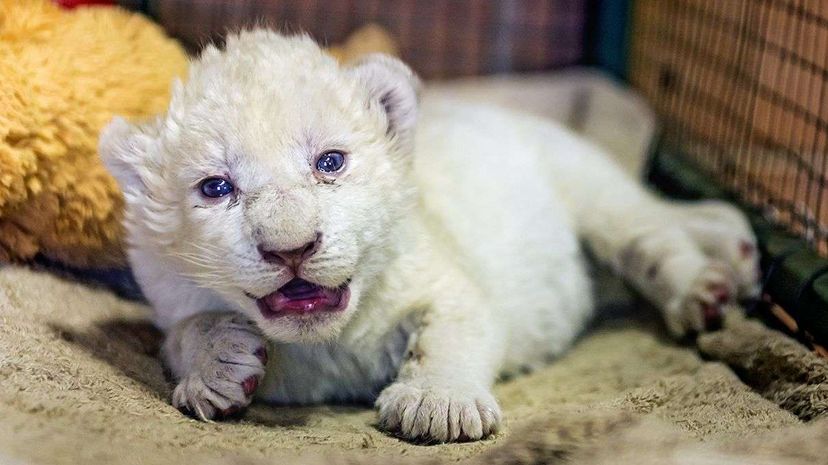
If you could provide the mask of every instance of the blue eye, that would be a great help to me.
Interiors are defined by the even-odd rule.
[[[322,154],[316,161],[316,169],[323,173],[335,173],[343,168],[345,161],[345,156],[342,152],[336,151],[330,151]]]
[[[205,196],[211,198],[219,198],[228,195],[234,191],[234,187],[232,183],[224,178],[214,177],[205,179],[201,182],[200,187],[201,193]]]

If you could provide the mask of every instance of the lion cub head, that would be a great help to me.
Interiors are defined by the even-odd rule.
[[[192,65],[186,84],[176,83],[168,112],[154,121],[137,127],[117,118],[101,134],[101,156],[122,187],[127,204],[127,227],[132,247],[155,252],[173,272],[217,294],[232,308],[246,313],[269,337],[283,341],[307,341],[331,338],[340,330],[356,308],[361,295],[388,258],[394,226],[410,204],[411,141],[417,114],[417,81],[411,71],[396,59],[376,54],[344,68],[305,36],[288,37],[262,29],[230,37],[223,51],[209,46]]]

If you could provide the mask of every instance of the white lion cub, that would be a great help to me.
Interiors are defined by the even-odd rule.
[[[266,402],[301,404],[335,401],[376,402],[382,427],[407,439],[432,442],[475,440],[495,433],[502,420],[491,386],[498,375],[536,366],[568,348],[592,312],[592,290],[579,240],[663,311],[669,329],[678,336],[716,323],[726,303],[756,292],[756,257],[753,234],[739,212],[722,204],[680,205],[661,201],[624,174],[601,150],[550,122],[496,108],[462,102],[418,100],[418,80],[400,60],[373,55],[351,66],[341,66],[309,39],[255,29],[229,38],[223,51],[209,46],[191,67],[187,82],[176,83],[168,113],[139,127],[116,118],[101,135],[101,155],[126,194],[130,263],[167,336],[162,353],[177,382],[172,404],[203,419],[220,418],[247,406],[253,395]]]

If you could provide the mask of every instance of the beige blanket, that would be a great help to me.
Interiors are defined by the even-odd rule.
[[[332,457],[343,463],[387,463],[390,456],[403,463],[467,460],[476,463],[554,463],[565,457],[573,463],[651,463],[721,463],[722,455],[753,457],[743,463],[760,463],[758,456],[774,458],[767,463],[824,463],[828,453],[828,423],[806,423],[741,382],[731,370],[720,363],[703,361],[692,347],[680,347],[662,338],[659,326],[624,320],[606,322],[583,338],[566,356],[538,372],[499,384],[495,390],[508,420],[505,430],[493,439],[476,443],[433,446],[412,445],[376,430],[373,410],[358,406],[324,406],[309,408],[290,408],[256,405],[240,420],[223,423],[203,423],[185,417],[169,405],[170,387],[154,354],[159,337],[146,323],[148,308],[118,299],[110,293],[23,268],[6,267],[0,271],[0,463],[142,463],[329,463]],[[820,417],[825,395],[826,364],[780,334],[736,320],[729,330],[708,337],[702,347],[727,358],[749,377],[763,361],[786,360],[786,380],[775,388],[764,382],[765,396],[790,396],[797,378],[814,405],[799,400],[798,412],[801,417]],[[760,360],[726,346],[741,335],[767,351]]]

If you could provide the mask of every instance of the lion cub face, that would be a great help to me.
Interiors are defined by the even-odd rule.
[[[132,246],[154,252],[168,262],[171,271],[219,294],[225,301],[253,319],[269,337],[282,341],[315,341],[334,337],[352,314],[362,294],[389,255],[390,234],[409,204],[410,139],[416,117],[416,77],[396,59],[372,56],[350,67],[341,67],[309,39],[258,30],[230,38],[224,51],[209,47],[192,67],[186,84],[176,86],[168,113],[154,122],[137,128],[117,119],[101,135],[101,154],[123,189],[128,206],[126,223]]]

